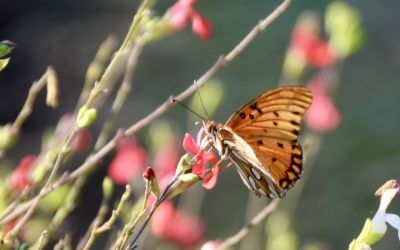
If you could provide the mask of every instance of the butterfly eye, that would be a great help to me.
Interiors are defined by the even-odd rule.
[[[215,134],[213,133],[217,133],[217,129],[216,126],[211,126],[210,129],[210,133]]]

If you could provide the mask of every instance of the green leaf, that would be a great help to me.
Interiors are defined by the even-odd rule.
[[[0,57],[3,57],[9,54],[16,46],[16,44],[10,41],[6,40],[0,42]]]
[[[6,58],[4,59],[0,59],[0,71],[1,71],[8,65],[10,58]]]

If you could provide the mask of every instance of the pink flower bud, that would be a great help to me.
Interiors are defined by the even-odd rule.
[[[149,165],[145,170],[143,174],[143,178],[149,181],[152,180],[155,176],[155,174],[153,170]]]

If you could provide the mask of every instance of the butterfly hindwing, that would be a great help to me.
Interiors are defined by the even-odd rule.
[[[298,142],[301,118],[310,105],[312,100],[311,94],[308,89],[301,87],[282,87],[267,92],[261,95],[244,105],[229,118],[225,126],[230,128],[234,133],[245,141],[251,148],[257,159],[265,170],[272,177],[264,176],[262,178],[272,178],[272,182],[279,187],[273,187],[280,198],[286,191],[291,188],[300,177],[302,170],[302,152],[301,147]],[[243,158],[246,158],[249,153],[242,150],[236,150],[236,154],[240,154],[243,156],[232,160],[243,162]],[[241,175],[245,174],[251,176],[251,167],[256,167],[250,165],[243,171],[246,165],[244,164]],[[259,188],[258,184],[263,184],[258,182],[256,188]]]

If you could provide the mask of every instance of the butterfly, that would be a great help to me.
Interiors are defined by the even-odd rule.
[[[262,195],[271,198],[282,198],[301,176],[302,170],[302,160],[303,156],[302,149],[298,141],[299,137],[300,123],[302,117],[311,104],[312,100],[311,92],[307,88],[295,86],[285,86],[276,88],[266,92],[255,98],[238,109],[227,121],[224,126],[211,120],[204,120],[203,125],[207,141],[220,155],[222,160],[228,158],[235,166],[244,184],[259,197]]]

